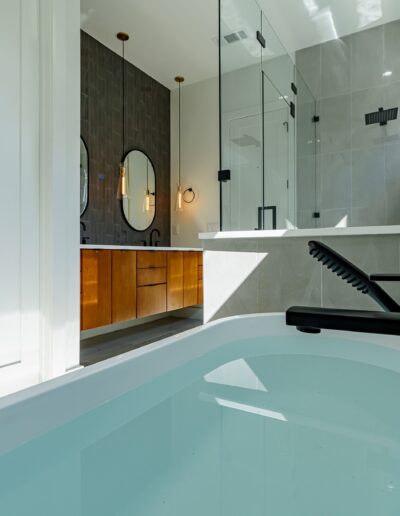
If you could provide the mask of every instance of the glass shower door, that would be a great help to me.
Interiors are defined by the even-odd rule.
[[[261,47],[256,34],[261,31],[261,12],[254,0],[221,0],[220,46],[221,60],[221,105],[221,170],[230,170],[230,180],[221,183],[221,213],[223,230],[254,230],[258,224],[256,206],[262,206],[262,155],[261,54]]]
[[[262,216],[259,215],[261,229],[283,229],[292,227],[291,214],[290,183],[290,152],[293,152],[293,143],[294,125],[290,105],[281,93],[276,89],[267,76],[263,73],[262,81],[263,89],[263,103],[264,107],[262,124],[263,128],[263,190],[264,194]]]

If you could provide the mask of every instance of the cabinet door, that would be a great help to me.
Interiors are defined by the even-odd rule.
[[[137,292],[137,314],[138,318],[154,315],[166,312],[166,284],[159,285],[138,287]]]
[[[183,260],[184,264],[184,307],[192,306],[198,303],[198,252],[184,252]]]
[[[201,305],[203,304],[203,257],[202,252],[199,252],[198,257],[199,262],[198,271],[198,304]]]
[[[114,323],[136,319],[136,288],[137,284],[136,267],[137,256],[135,251],[119,251],[112,251],[112,322]]]
[[[183,257],[184,253],[180,251],[167,252],[167,310],[170,311],[183,308],[183,289],[184,285],[183,276]]]
[[[94,328],[111,324],[111,250],[82,250],[81,255],[81,329],[84,330]]]

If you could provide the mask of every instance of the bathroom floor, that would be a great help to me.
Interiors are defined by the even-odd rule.
[[[199,326],[203,323],[199,320],[195,319],[171,317],[167,317],[157,321],[130,328],[113,333],[90,338],[81,341],[81,359],[80,363],[84,366],[88,366],[96,363],[141,347]]]

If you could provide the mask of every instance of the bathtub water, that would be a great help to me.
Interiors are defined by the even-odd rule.
[[[284,325],[283,316],[252,316],[223,321],[112,360],[4,400],[0,406],[0,514],[6,516],[364,516],[397,516],[400,512],[400,413],[398,399],[400,388],[400,346],[397,338],[327,332],[319,336],[302,335]]]

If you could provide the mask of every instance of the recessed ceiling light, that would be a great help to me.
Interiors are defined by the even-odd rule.
[[[393,72],[390,70],[387,71],[383,73],[383,77],[389,77],[393,75]]]

